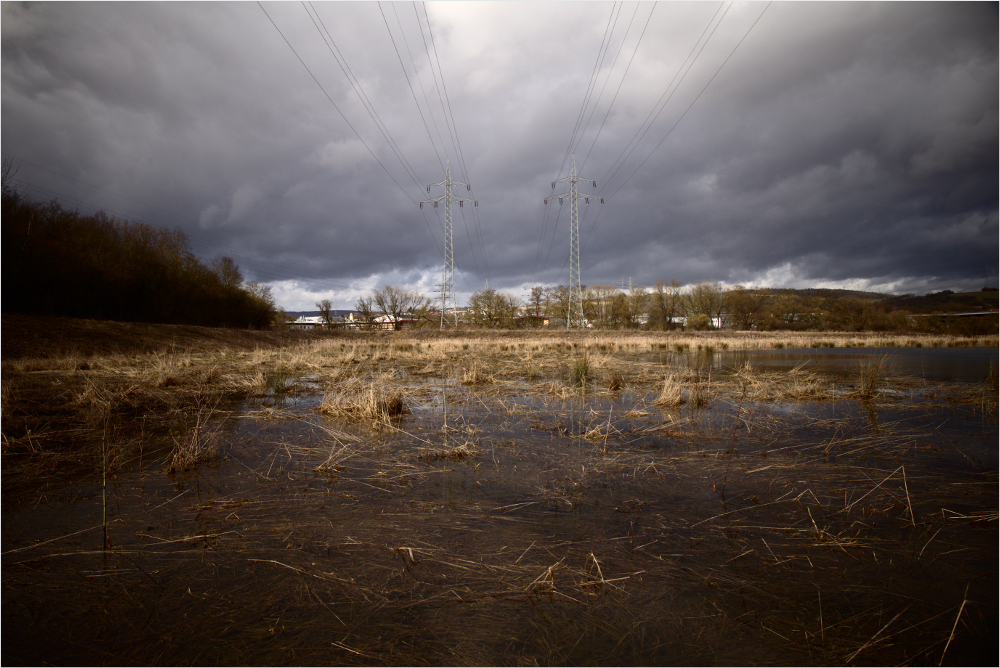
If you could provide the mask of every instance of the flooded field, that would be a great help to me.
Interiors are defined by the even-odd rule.
[[[705,351],[591,341],[580,344],[525,341],[338,344],[249,356],[239,365],[217,360],[160,360],[155,391],[129,393],[87,375],[102,362],[74,370],[78,402],[90,401],[87,427],[50,426],[49,438],[85,442],[88,447],[50,455],[23,435],[5,446],[3,500],[3,663],[459,665],[619,664],[982,664],[995,660],[997,644],[998,440],[995,347],[929,350],[937,370],[913,374],[912,349],[836,349],[829,364],[829,350]],[[177,385],[190,390],[184,407],[151,411],[142,407]],[[242,392],[211,391],[228,383]]]

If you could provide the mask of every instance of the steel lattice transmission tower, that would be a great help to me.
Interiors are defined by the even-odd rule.
[[[432,187],[445,187],[445,194],[436,198],[419,202],[421,207],[426,203],[432,203],[436,209],[439,203],[446,204],[444,264],[441,294],[442,299],[441,320],[442,329],[445,321],[445,311],[450,296],[455,316],[455,325],[458,326],[457,301],[454,284],[454,263],[452,215],[451,206],[452,202],[458,202],[461,208],[466,201],[471,202],[478,208],[478,201],[457,197],[452,194],[452,187],[457,186],[465,186],[470,193],[472,188],[469,184],[453,181],[451,177],[450,164],[450,159],[447,164],[445,180],[427,186],[427,192],[430,193]]]
[[[584,320],[580,271],[579,244],[579,223],[578,200],[583,199],[588,206],[591,199],[599,200],[602,205],[604,200],[596,195],[582,195],[578,193],[577,183],[590,181],[596,191],[596,181],[576,176],[575,153],[572,157],[570,176],[552,182],[553,191],[557,183],[570,183],[570,192],[545,198],[545,202],[554,199],[558,199],[561,206],[563,199],[570,199],[570,291],[567,315],[567,328],[575,326],[584,327]]]

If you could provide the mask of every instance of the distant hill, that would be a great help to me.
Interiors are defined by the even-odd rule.
[[[894,296],[887,299],[888,303],[895,308],[920,313],[974,312],[997,309],[1000,304],[1000,292],[993,290],[975,292],[955,293],[948,290],[921,296]]]
[[[800,297],[839,298],[854,297],[874,301],[878,301],[895,296],[881,293],[841,289],[813,288],[800,289],[788,288],[771,288],[768,292],[778,295],[796,295]]]

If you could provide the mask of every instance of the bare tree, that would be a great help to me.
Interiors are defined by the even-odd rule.
[[[834,301],[829,311],[828,318],[828,327],[846,331],[860,331],[872,329],[877,309],[871,301],[852,296],[847,296]]]
[[[421,297],[423,303],[419,303],[412,308],[411,312],[416,321],[416,326],[421,327],[440,326],[440,315],[435,309],[434,304],[430,298],[425,298]]]
[[[569,308],[569,288],[563,285],[546,287],[546,315],[550,318],[557,318],[566,319]]]
[[[230,288],[239,288],[243,282],[243,276],[236,262],[231,257],[220,257],[212,261],[211,268],[218,276],[223,285]]]
[[[693,285],[689,297],[688,311],[690,316],[705,315],[710,319],[715,319],[719,327],[723,326],[722,322],[724,307],[723,290],[721,285],[717,282],[702,282]]]
[[[646,313],[648,309],[648,303],[649,297],[644,286],[631,286],[627,298],[627,306],[628,310],[626,327],[635,328],[639,327],[642,314]]]
[[[756,328],[759,320],[763,315],[763,309],[766,293],[755,289],[747,289],[742,286],[737,286],[726,292],[725,301],[730,321],[735,328],[741,330],[748,330]]]
[[[388,285],[374,291],[372,297],[378,309],[393,325],[393,330],[399,330],[402,317],[423,301],[423,297],[418,292],[405,290]]]
[[[545,288],[542,286],[533,286],[531,290],[531,294],[529,298],[529,314],[537,318],[543,316],[545,313]]]
[[[270,286],[252,281],[245,284],[244,289],[253,296],[273,309],[274,305],[274,298],[272,294]]]
[[[589,319],[599,328],[605,328],[609,326],[612,309],[612,304],[614,297],[618,292],[618,288],[614,286],[597,284],[589,287],[587,291],[586,300],[586,313]]]
[[[332,304],[329,299],[325,299],[315,304],[319,312],[325,326],[328,328],[332,327],[333,320],[332,311]]]
[[[470,297],[469,305],[473,320],[477,324],[489,327],[509,327],[513,326],[518,305],[515,297],[506,293],[500,292],[488,288],[475,293]]]
[[[370,296],[359,297],[355,307],[361,321],[366,328],[370,328],[373,323],[375,315],[375,310],[373,304],[373,298]]]
[[[683,285],[679,280],[672,279],[668,284],[660,279],[652,290],[650,297],[650,317],[649,324],[652,329],[669,330],[675,327],[674,318],[684,314],[684,296],[681,291]]]
[[[275,328],[279,331],[286,331],[290,322],[294,322],[295,318],[287,313],[284,308],[279,306],[275,309],[274,322]]]
[[[767,309],[770,321],[768,325],[774,328],[786,328],[795,326],[800,319],[802,311],[806,310],[802,302],[798,296],[793,294],[782,294],[771,301]]]
[[[15,196],[19,195],[19,191],[14,186],[14,178],[20,169],[15,166],[12,159],[7,158],[2,160],[2,166],[0,166],[0,177],[2,177],[2,185],[0,185],[0,189],[2,189],[2,195],[5,199],[9,196]]]

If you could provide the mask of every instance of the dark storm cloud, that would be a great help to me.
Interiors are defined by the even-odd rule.
[[[465,168],[481,206],[454,210],[459,297],[489,284],[519,294],[525,284],[567,282],[568,206],[542,206],[565,153],[611,15],[617,18],[594,96],[600,100],[575,148],[580,174],[597,180],[606,205],[587,207],[581,221],[583,282],[592,283],[719,280],[732,283],[845,286],[899,291],[979,287],[985,267],[997,268],[998,62],[995,4],[907,3],[643,4],[570,3],[446,3],[426,5],[462,152],[451,142],[424,44],[430,45],[422,6],[408,3],[316,3],[315,8],[414,174],[411,179],[337,64],[302,5],[226,3],[4,3],[2,27],[2,134],[4,155],[20,158],[18,177],[46,198],[56,192],[70,206],[95,206],[158,224],[184,227],[201,255],[234,254],[249,276],[270,282],[288,308],[308,308],[317,298],[332,297],[342,308],[382,282],[406,284],[431,294],[440,278],[443,209],[417,208],[426,184],[443,180],[443,162],[450,159],[457,181]],[[656,103],[716,10],[726,15],[652,128],[620,170],[611,167]]]

